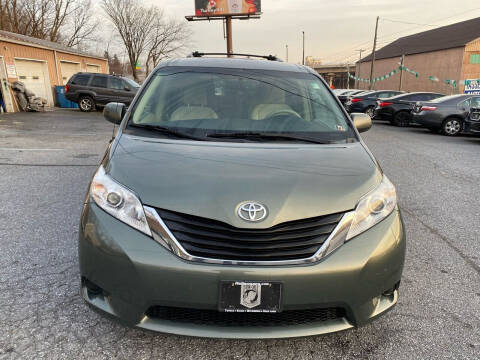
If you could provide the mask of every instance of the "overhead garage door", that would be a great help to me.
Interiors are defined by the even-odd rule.
[[[17,75],[19,80],[25,84],[26,88],[33,92],[37,96],[49,99],[47,95],[47,89],[50,89],[50,82],[48,78],[48,74],[45,74],[45,64],[44,62],[28,60],[15,60],[15,64]]]
[[[60,63],[61,66],[62,82],[63,85],[67,84],[68,80],[75,74],[81,71],[80,64],[78,63],[72,63],[68,62],[62,61]]]
[[[87,64],[87,72],[98,73],[100,73],[100,67],[99,65],[95,65]]]

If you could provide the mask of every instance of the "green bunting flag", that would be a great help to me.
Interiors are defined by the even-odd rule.
[[[349,73],[348,72],[348,77],[353,79],[357,81],[364,82],[370,82],[369,79],[365,79],[357,77]]]
[[[398,68],[392,70],[391,72],[373,79],[372,80],[373,83],[383,81],[399,73],[399,71],[405,71],[413,75],[417,78],[419,77],[419,73],[416,71],[408,68],[401,64]],[[446,79],[444,84],[450,85],[456,89],[459,85],[469,86],[473,83],[480,83],[480,79],[460,80],[456,80]],[[370,79],[366,79],[357,77],[349,73],[348,72],[348,77],[349,77],[357,81],[362,82],[370,83]],[[431,81],[435,82],[439,82],[441,80],[436,76],[431,75],[427,77]]]
[[[419,77],[419,73],[416,71],[408,68],[402,65],[400,65],[399,68],[399,70],[402,70],[408,72],[418,78]]]
[[[416,71],[408,68],[404,66],[400,65],[397,69],[393,69],[391,72],[373,79],[372,80],[373,83],[383,81],[399,73],[399,71],[405,71],[413,75],[417,78],[419,77],[419,73]],[[480,79],[460,80],[455,80],[447,79],[444,84],[450,85],[455,88],[456,88],[460,85],[470,86],[472,82],[480,83]],[[348,77],[357,81],[361,82],[370,83],[370,79],[360,78],[355,76],[348,72]],[[438,77],[432,75],[428,76],[429,81],[438,82],[441,80]]]

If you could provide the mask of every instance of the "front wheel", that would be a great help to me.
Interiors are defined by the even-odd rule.
[[[92,111],[95,107],[95,104],[93,100],[90,96],[81,96],[79,100],[79,106],[80,110],[84,112],[88,112]]]
[[[395,114],[395,115],[392,122],[393,125],[399,127],[405,127],[409,125],[410,125],[410,115],[408,112],[402,111]]]
[[[461,132],[462,128],[462,122],[460,119],[456,118],[448,118],[443,122],[441,130],[443,135],[450,136],[455,136],[459,134]]]

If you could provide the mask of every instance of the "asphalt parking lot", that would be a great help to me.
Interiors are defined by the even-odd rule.
[[[454,139],[438,136],[420,128],[395,128],[378,122],[364,138],[383,168],[397,188],[407,230],[408,250],[399,303],[395,309],[373,323],[362,328],[330,335],[297,339],[256,341],[203,339],[153,333],[125,327],[92,311],[79,296],[79,277],[76,242],[81,206],[89,180],[102,156],[112,132],[112,125],[103,120],[100,113],[85,114],[71,110],[60,110],[49,113],[6,114],[0,117],[0,359],[70,359],[79,358],[98,359],[270,359],[480,359],[480,197],[477,189],[480,182],[480,137],[462,136]]]

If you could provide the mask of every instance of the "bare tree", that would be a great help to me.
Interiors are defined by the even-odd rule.
[[[17,29],[24,28],[26,23],[25,14],[25,8],[24,10],[25,1],[9,0],[0,0],[0,29],[9,31],[18,32]]]
[[[69,17],[68,26],[68,30],[64,35],[63,43],[70,47],[75,47],[88,41],[94,40],[94,36],[99,25],[99,20],[92,15],[91,10],[92,6],[90,0],[86,0],[84,3],[80,3],[74,8]]]
[[[155,20],[156,12],[154,7],[146,7],[138,0],[102,0],[102,4],[106,14],[115,27],[125,46],[134,79],[138,81],[138,76],[136,66],[145,50],[148,44],[150,34],[152,30],[152,25]]]
[[[155,68],[161,60],[175,55],[187,46],[191,35],[191,33],[185,22],[181,22],[174,19],[166,19],[163,12],[157,8],[154,22],[148,39],[146,59],[146,70],[147,76],[150,72],[150,68]]]
[[[90,39],[96,24],[92,16],[91,11],[92,5],[91,0],[0,0],[0,29],[56,42],[62,42],[69,46],[78,46],[80,43]]]

